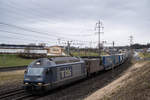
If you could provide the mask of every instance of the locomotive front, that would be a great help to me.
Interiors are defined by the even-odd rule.
[[[48,59],[46,58],[42,58],[40,59],[39,59],[31,63],[27,68],[27,69],[24,74],[24,86],[25,90],[29,91],[40,90],[44,90],[49,88],[47,87],[50,87],[51,80],[50,73],[51,75],[51,70],[50,66],[56,64],[52,62]],[[50,77],[47,77],[48,76]]]

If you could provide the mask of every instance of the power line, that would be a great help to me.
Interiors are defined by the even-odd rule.
[[[11,24],[7,24],[7,23],[0,22],[1,25],[4,25],[16,28],[22,30],[35,33],[42,35],[40,34],[48,36],[52,34],[50,34],[41,32],[32,30],[31,29],[27,29],[22,27]],[[55,37],[57,37],[56,35]],[[52,38],[52,37],[51,36],[51,38]]]
[[[9,12],[13,12],[12,14],[15,14],[16,13],[16,15],[21,15],[22,14],[22,17],[24,17],[25,18],[25,16],[29,17],[30,19],[33,19],[33,16],[35,17],[35,15],[33,15],[33,13],[31,13],[32,10],[30,9],[30,14],[25,14],[24,12],[28,12],[25,9],[22,9],[20,10],[17,6],[14,6],[11,4],[16,3],[12,1],[9,1],[8,3],[6,3],[6,6],[9,7],[10,9],[5,9],[8,10]],[[67,36],[84,36],[84,37],[89,37],[89,36],[92,36],[93,34],[84,34],[85,35],[77,34],[77,35],[76,34],[66,34]],[[39,11],[37,11],[36,9],[33,10],[34,14],[38,14],[38,18],[40,15],[43,15],[43,14],[40,14],[44,12],[39,12]],[[40,17],[43,19],[43,16]],[[35,13],[35,11],[39,13]],[[62,33],[65,34],[65,33]],[[18,12],[19,11],[19,13]],[[18,16],[17,17],[18,17]],[[30,17],[29,16],[30,16]],[[45,17],[44,17],[45,18]],[[39,19],[38,19],[39,20]],[[65,38],[66,38],[66,37]]]
[[[57,41],[58,38],[66,39],[74,41],[79,41],[81,40],[76,40],[64,37],[57,36],[55,35],[56,36],[53,35],[53,37],[49,35],[52,35],[52,34],[49,34],[45,32],[41,32],[29,29],[25,28],[15,25],[6,23],[0,22],[1,25],[3,25],[16,28],[17,29],[19,29],[25,31],[31,32],[42,35],[49,36],[47,37],[53,38],[54,37],[55,37]],[[83,41],[86,42],[90,42],[88,41]],[[81,42],[83,42],[82,40]]]
[[[57,38],[69,39],[67,40],[66,41],[70,40],[73,41],[80,41],[80,43],[77,43],[78,45],[82,43],[83,44],[84,43],[85,45],[85,43],[90,41],[85,41],[75,40],[69,38],[58,36],[55,35],[57,34],[54,35],[43,32],[41,32],[29,29],[15,25],[6,23],[0,22],[1,25],[4,25],[18,29],[30,32],[38,33],[36,34],[47,36],[47,38],[50,37],[51,39],[55,37],[55,40],[57,40]],[[40,13],[35,13],[35,10],[37,12],[38,12],[35,8],[34,11],[34,12],[29,14],[27,14],[23,13],[28,11],[24,9],[20,10],[21,9],[16,7],[18,6],[15,6],[9,5],[13,2],[10,3],[9,1],[9,4],[7,3],[8,6],[4,6],[2,7],[8,7],[11,9],[6,9],[4,8],[4,9],[9,11],[10,12],[14,12],[11,14],[17,15],[18,18],[18,15],[22,15],[22,17],[27,16],[29,18],[31,18],[32,16],[32,18],[37,15],[38,14],[38,16],[42,15],[40,11]],[[7,30],[2,30],[0,31],[6,32],[11,34],[22,35],[24,34],[17,33],[15,32],[5,31]],[[81,35],[72,34],[72,35],[70,33],[70,36],[84,36],[84,37],[87,36],[91,36],[91,34]],[[33,15],[33,13],[36,14],[36,15]],[[25,36],[27,37],[28,36],[24,35]],[[77,44],[75,43],[74,43],[75,45]],[[19,14],[18,12],[19,10]],[[45,16],[44,18],[46,18]],[[42,17],[43,19],[43,16]],[[52,36],[49,36],[50,35]]]
[[[54,43],[57,44],[57,42],[53,42],[45,40],[44,41],[39,39],[37,40],[36,38],[36,41],[33,37],[33,39],[29,38],[25,38],[25,37],[29,37],[31,36],[26,36],[26,35],[15,32],[6,31],[4,30],[0,30],[2,32],[4,32],[15,35],[21,35],[24,37],[18,37],[10,36],[12,37],[8,36],[4,36],[8,38],[24,41],[26,42],[29,41],[33,41],[37,42],[40,41],[41,43],[41,41],[48,44],[50,43]],[[86,43],[88,44],[88,42],[79,42],[78,40],[78,42],[72,41],[72,45],[76,45],[74,46],[81,45],[86,45]],[[69,40],[62,40],[62,42],[59,41],[59,44],[63,44],[67,45],[67,41]],[[94,43],[96,42],[92,42],[90,43]],[[41,37],[41,39],[42,39],[42,38]],[[26,40],[27,41],[25,41],[25,40]]]
[[[26,10],[26,9],[19,8],[16,6],[11,5],[14,3],[13,1],[8,1],[7,3],[5,2],[5,6],[3,6],[8,8],[9,7],[10,9],[4,9],[7,10],[7,12],[14,12],[12,14],[15,14],[16,13],[16,15],[22,15],[22,16],[19,16],[19,17],[24,17],[25,18],[25,16],[31,19],[34,20],[33,17],[35,17],[36,16],[37,17],[37,16],[40,17],[41,16],[43,20],[43,16],[40,15],[43,15],[43,14],[41,14],[42,12],[39,13],[35,13],[35,10],[33,11],[31,10],[31,8],[30,8],[30,14],[28,14],[28,9]],[[48,17],[47,18],[48,19]],[[34,13],[34,14],[33,13]],[[17,17],[18,17],[18,16]],[[46,18],[45,19],[46,19]],[[38,19],[39,20],[39,19]]]
[[[15,6],[12,6],[12,3],[15,3],[11,1],[11,3],[9,4],[7,3],[7,7],[10,7],[10,9],[5,9],[11,12],[10,10],[11,10],[16,13],[16,15],[20,15],[20,14],[23,14],[22,17],[27,16],[28,15],[29,18],[32,19],[33,17],[31,18],[31,16],[35,16],[35,15],[31,14],[31,12],[32,10],[30,9],[30,14],[24,14],[23,12],[27,12],[25,9],[23,9],[20,11],[20,9]],[[87,34],[81,35],[81,34],[78,34],[76,35],[76,34],[66,34],[67,36],[84,36],[84,37],[89,37],[89,36],[92,36],[93,34],[89,34],[87,35]],[[36,12],[39,12],[39,11],[37,11],[35,8],[34,11],[35,14],[38,14],[38,17],[43,14],[40,14],[41,12],[40,13],[35,13],[35,10]],[[19,13],[17,12],[16,11],[19,11]],[[13,15],[14,13],[12,13]],[[63,34],[65,34],[64,32]],[[13,11],[16,10],[16,11]],[[29,16],[30,15],[30,17]],[[10,4],[11,4],[11,5]],[[19,9],[19,10],[18,9]],[[43,16],[42,16],[43,17]],[[39,20],[39,19],[38,19]]]
[[[35,31],[30,29],[26,29],[27,28],[19,27],[20,26],[12,25],[12,24],[3,23],[3,22],[0,24],[6,25],[11,27],[13,27],[18,29],[20,29],[25,31],[34,32],[34,33],[39,33],[41,35],[41,33],[44,35],[49,36],[50,34],[47,33],[45,34],[45,33],[43,34],[43,32]],[[72,35],[72,36],[84,36],[85,37],[84,35]],[[59,37],[60,38],[60,36],[52,36],[57,38]],[[76,41],[76,40],[73,40],[73,39],[69,39],[69,40]],[[66,38],[66,37],[61,37],[61,38]],[[80,41],[80,40],[77,40],[77,41]],[[85,41],[85,42],[88,42],[88,41]],[[10,7],[9,5],[8,7]],[[26,15],[28,15],[27,13]],[[29,14],[30,16],[31,14]],[[88,36],[87,34],[86,36]],[[81,41],[82,43],[83,41]],[[49,37],[52,38],[52,37]],[[16,7],[15,8],[16,8]],[[16,13],[17,14],[17,13]],[[23,15],[24,16],[24,15]],[[51,34],[52,35],[52,34]],[[68,38],[67,38],[68,39]]]
[[[6,33],[18,35],[23,35],[21,36],[25,37],[23,36],[28,37],[30,38],[31,36],[30,35],[34,36],[35,38],[35,36],[40,38],[42,37],[34,34],[32,34],[28,35],[19,33],[17,32],[12,32],[4,30],[0,30],[0,32],[5,32]],[[44,39],[49,39],[49,37],[44,37]],[[55,40],[57,39],[53,39],[51,40]]]
[[[41,41],[49,43],[57,43],[55,42],[45,40],[44,41],[39,39],[38,40],[34,38],[30,39],[32,38],[26,38],[23,36],[24,37],[20,37],[8,36],[9,35],[5,36],[5,37],[13,39],[20,40],[25,42],[29,41],[33,41],[38,42],[36,41]],[[4,31],[0,30],[0,31],[8,33],[17,35],[19,33],[15,33],[8,31]],[[5,35],[4,33],[3,35]],[[21,33],[21,35],[22,35],[22,34]]]

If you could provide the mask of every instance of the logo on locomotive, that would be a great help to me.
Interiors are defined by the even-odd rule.
[[[71,66],[69,67],[64,67],[60,69],[60,78],[62,79],[67,78],[72,76],[72,67]]]

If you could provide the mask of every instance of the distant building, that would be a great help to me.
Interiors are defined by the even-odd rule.
[[[34,53],[47,54],[47,51],[44,46],[30,45],[21,45],[7,44],[0,44],[0,53],[3,54],[9,54],[24,53]]]
[[[64,53],[64,49],[60,46],[50,46],[52,47],[48,47],[47,50],[47,55],[52,56],[65,56],[67,54]]]
[[[47,47],[43,45],[45,44],[39,45],[30,45],[32,44],[28,45],[14,45],[4,44],[0,44],[0,54],[17,54],[21,53],[32,54],[40,54],[52,56],[65,56],[66,54],[65,55],[63,47],[59,46],[55,46]]]
[[[24,48],[22,49],[27,48],[40,49],[46,48],[43,46],[35,45],[31,44],[27,45],[22,45],[8,44],[0,44],[0,49],[4,48],[6,49],[10,49],[10,48],[15,49],[19,48],[20,49]]]

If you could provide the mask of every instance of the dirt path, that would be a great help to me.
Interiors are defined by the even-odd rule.
[[[134,65],[127,70],[126,71],[122,76],[114,81],[108,85],[98,90],[87,97],[86,96],[85,100],[150,100],[150,62],[146,61],[147,62],[142,62],[134,64]]]
[[[5,90],[6,89],[10,89],[16,87],[20,87],[22,85],[23,81],[24,74],[24,70],[19,70],[17,71],[12,71],[4,72],[0,72],[0,91],[4,89]]]

